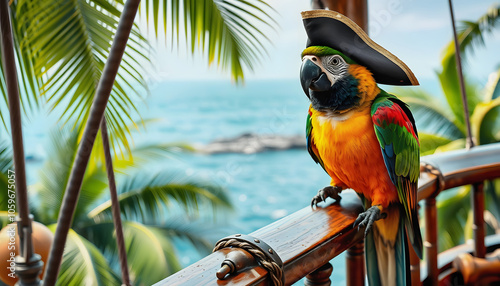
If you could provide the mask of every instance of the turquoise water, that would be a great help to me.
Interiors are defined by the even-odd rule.
[[[147,124],[147,131],[133,137],[136,145],[147,143],[185,142],[193,144],[204,144],[220,138],[233,137],[245,133],[288,135],[304,134],[308,102],[297,80],[269,80],[248,82],[245,86],[239,87],[224,81],[207,81],[194,84],[190,82],[160,82],[152,85],[151,95],[147,97],[145,103],[136,102],[143,119],[160,119]],[[237,233],[249,233],[278,219],[309,205],[311,197],[316,194],[317,190],[329,183],[329,178],[320,167],[309,157],[308,152],[304,149],[250,154],[220,154],[216,155],[182,154],[174,160],[167,160],[153,164],[151,170],[165,169],[183,172],[189,177],[205,180],[221,185],[228,190],[236,208],[235,212],[220,222],[228,224],[216,232],[214,239]],[[35,159],[29,163],[29,183],[36,183],[36,173],[46,155],[43,145],[48,141],[47,134],[55,122],[55,118],[38,115],[25,125],[26,154]],[[179,242],[179,253],[182,263],[186,266],[198,260],[202,257],[187,245]],[[335,284],[345,284],[344,259],[342,255],[333,261]]]

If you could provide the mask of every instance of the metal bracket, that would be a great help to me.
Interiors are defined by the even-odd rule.
[[[257,261],[261,265],[268,271],[273,281],[274,285],[284,285],[284,281],[283,262],[275,250],[265,242],[259,239],[249,235],[237,234],[220,239],[217,243],[213,251],[228,247],[240,248],[249,252]],[[222,265],[223,268],[226,263],[224,261]],[[233,268],[231,272],[236,272]],[[230,261],[233,265],[234,262]]]

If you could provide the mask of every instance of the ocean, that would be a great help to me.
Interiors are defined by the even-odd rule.
[[[148,123],[146,129],[133,139],[137,146],[147,143],[183,142],[199,146],[218,139],[235,137],[247,133],[277,135],[305,135],[305,122],[309,105],[298,80],[271,80],[249,81],[244,86],[237,86],[227,81],[201,81],[195,85],[190,82],[174,81],[158,82],[151,87],[151,93],[144,102],[137,101],[137,106],[143,119],[158,119]],[[253,154],[219,154],[213,155],[182,153],[173,160],[167,160],[154,163],[150,168],[155,170],[162,169],[183,172],[186,176],[199,180],[205,180],[227,188],[236,210],[225,218],[219,218],[218,224],[224,226],[217,229],[215,240],[234,233],[249,233],[270,223],[309,205],[311,199],[319,189],[329,184],[330,180],[327,174],[310,157],[305,148],[281,151],[270,151]],[[25,124],[26,155],[30,159],[28,163],[28,183],[35,183],[37,171],[46,157],[44,146],[48,140],[47,134],[55,123],[55,117],[38,114]],[[185,242],[177,242],[179,256],[183,265],[188,266],[203,257]],[[345,285],[345,260],[343,254],[332,261],[334,269],[332,278],[337,285]]]

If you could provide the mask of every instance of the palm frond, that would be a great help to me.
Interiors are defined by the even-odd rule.
[[[173,273],[181,269],[181,265],[177,259],[172,241],[160,230],[151,226],[147,226],[137,222],[125,221],[123,225],[127,255],[131,274],[133,277],[134,284],[141,285],[151,285]]]
[[[442,70],[437,73],[444,94],[450,108],[457,120],[456,123],[463,127],[461,129],[465,130],[465,120],[463,104],[462,105],[461,91],[458,77],[454,50],[448,50],[442,60]],[[465,87],[467,98],[467,102],[469,110],[469,116],[472,115],[473,110],[475,107],[481,100],[478,86],[471,82],[464,74]],[[449,49],[454,48],[450,45]]]
[[[451,139],[440,136],[434,134],[430,134],[422,132],[419,132],[418,137],[419,135],[421,157],[422,156],[432,154],[436,151],[435,150],[441,146],[448,144],[452,141]]]
[[[264,42],[270,42],[269,37],[260,31],[261,27],[273,27],[272,24],[276,24],[272,18],[269,12],[273,10],[269,4],[261,0],[205,0],[199,1],[189,0],[185,1],[175,0],[169,1],[145,0],[145,7],[146,19],[153,15],[155,32],[157,36],[159,26],[163,26],[165,34],[170,36],[172,47],[175,41],[179,45],[181,33],[185,38],[188,49],[193,53],[198,49],[207,56],[209,65],[215,62],[224,70],[230,70],[233,79],[237,82],[243,81],[244,71],[244,66],[252,72],[254,63],[264,57],[265,49]]]
[[[463,21],[461,27],[459,28],[458,35],[460,46],[461,51],[470,52],[474,52],[475,48],[479,46],[484,46],[484,33],[492,33],[497,26],[500,22],[500,4],[494,4],[490,9],[475,22],[471,21]]]
[[[57,129],[51,132],[50,137],[50,146],[47,148],[50,160],[46,161],[41,169],[39,174],[40,182],[36,187],[36,194],[39,204],[36,213],[40,217],[41,221],[50,222],[55,222],[58,216],[64,194],[75,158],[78,145],[78,138],[79,134],[74,130],[70,132],[68,127],[59,130]],[[82,215],[85,219],[88,206],[98,200],[107,186],[107,181],[105,173],[101,166],[100,168],[91,168],[87,169],[82,185],[81,191],[77,207],[75,211],[75,217]]]
[[[143,166],[147,163],[151,163],[151,161],[160,159],[173,159],[177,158],[181,152],[193,152],[195,149],[191,146],[187,144],[183,143],[166,143],[162,144],[144,144],[133,148],[130,153],[116,155],[113,162],[116,171],[121,172],[130,167],[139,168]]]
[[[486,144],[498,142],[500,141],[498,134],[500,131],[500,124],[498,120],[500,113],[500,97],[499,97],[489,102],[479,103],[476,107],[472,116],[471,121],[473,123],[472,130],[474,137],[478,140],[477,144],[481,145]]]
[[[115,273],[111,269],[107,260],[97,248],[97,247],[71,229],[69,230],[64,253],[57,282],[57,285],[115,285],[120,285],[120,281]],[[55,231],[55,226],[51,226],[51,230]]]
[[[435,149],[435,153],[439,153],[446,152],[454,150],[463,149],[465,148],[465,138],[461,138],[463,139],[458,139],[451,142],[447,144],[440,146],[439,147]]]
[[[25,115],[29,115],[31,111],[39,107],[40,99],[39,89],[41,82],[37,79],[35,75],[33,58],[29,54],[29,46],[20,44],[22,41],[26,32],[26,26],[19,22],[18,15],[21,15],[25,12],[21,9],[18,9],[17,1],[13,1],[10,5],[11,26],[12,26],[14,50],[16,61],[18,64],[16,70],[18,79],[21,105]],[[4,76],[6,73],[0,56],[0,92],[6,105],[2,105],[0,111],[0,119],[2,122],[5,129],[7,130],[8,128],[5,121],[4,114],[9,114],[2,111],[7,111],[8,102],[7,97],[6,84],[4,80]]]
[[[485,92],[485,101],[488,101],[493,100],[500,97],[500,69],[498,69],[498,70],[492,73],[486,85]]]
[[[42,91],[46,94],[52,109],[56,109],[61,112],[61,119],[64,123],[76,121],[78,125],[87,118],[105,62],[107,58],[121,12],[117,7],[121,6],[121,1],[86,0],[67,1],[47,1],[19,0],[17,8],[24,13],[19,18],[20,26],[27,27],[21,45],[29,47],[30,57],[34,59],[34,68],[37,80],[43,81]],[[138,27],[134,25],[120,69],[113,88],[106,113],[110,128],[114,130],[111,140],[115,145],[119,143],[126,148],[130,148],[126,137],[130,134],[126,123],[131,121],[131,112],[138,116],[137,110],[132,100],[134,96],[140,96],[137,87],[146,88],[146,83],[143,77],[142,65],[137,65],[136,61],[145,62],[149,61],[144,53],[147,43],[138,31]]]
[[[126,219],[141,221],[147,223],[161,224],[166,217],[169,208],[176,210],[180,208],[192,215],[197,215],[199,210],[207,207],[215,212],[220,209],[227,210],[231,208],[230,200],[226,190],[215,185],[205,183],[189,181],[174,175],[165,173],[160,173],[155,175],[141,174],[129,175],[118,183],[119,200],[122,214]],[[88,217],[97,221],[109,219],[111,216],[111,203],[109,200],[96,207],[88,213]]]

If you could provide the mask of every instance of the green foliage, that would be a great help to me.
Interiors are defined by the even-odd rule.
[[[70,229],[68,235],[60,271],[57,282],[57,285],[72,285],[120,285],[120,280],[116,274],[111,269],[108,263],[108,261],[96,247],[95,245],[75,232],[74,230]],[[53,225],[50,230],[55,231],[55,225]]]
[[[203,0],[199,1],[191,0],[182,1],[178,0],[145,0],[145,12],[148,20],[152,13],[155,33],[158,36],[159,27],[163,27],[164,32],[170,35],[171,45],[179,44],[181,35],[185,37],[187,48],[194,54],[197,48],[207,56],[209,65],[215,62],[224,70],[230,70],[234,80],[238,82],[243,80],[245,65],[249,70],[253,70],[253,64],[263,56],[265,51],[263,41],[270,41],[268,37],[258,29],[263,26],[272,27],[271,23],[277,24],[272,19],[268,11],[272,10],[271,6],[265,1],[259,0],[250,1],[246,0],[233,1],[223,0]]]

